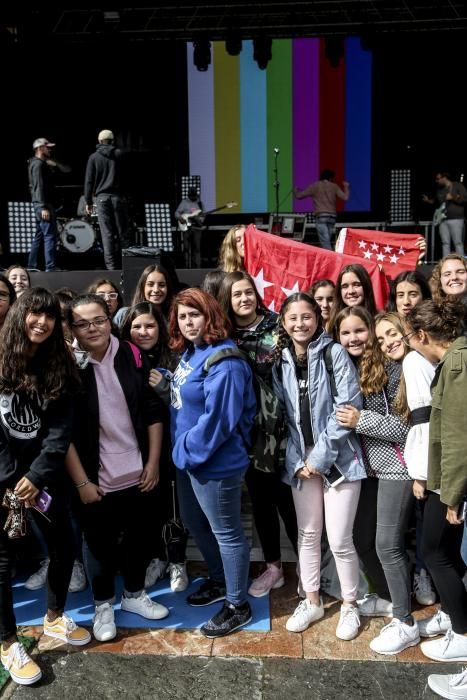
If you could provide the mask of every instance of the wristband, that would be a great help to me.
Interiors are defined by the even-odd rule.
[[[75,484],[76,488],[79,489],[90,483],[90,480],[88,479],[78,484]]]

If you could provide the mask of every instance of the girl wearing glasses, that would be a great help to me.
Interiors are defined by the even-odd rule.
[[[440,596],[441,607],[434,617],[423,621],[429,632],[426,636],[434,636],[445,633],[445,637],[422,643],[421,650],[428,658],[440,661],[467,661],[467,594],[463,582],[466,567],[460,554],[465,514],[465,499],[467,492],[467,453],[465,447],[465,438],[467,431],[467,413],[465,409],[465,398],[467,390],[467,343],[463,331],[464,306],[458,303],[426,301],[413,309],[407,318],[408,340],[412,348],[425,357],[428,362],[436,364],[436,371],[432,385],[432,406],[429,424],[427,498],[425,507],[422,546],[423,555]]]
[[[35,288],[26,291],[13,306],[2,330],[0,350],[0,504],[9,488],[11,498],[16,498],[32,512],[47,541],[50,559],[47,576],[47,613],[44,619],[44,634],[74,645],[85,645],[90,639],[89,632],[76,626],[64,611],[74,558],[73,536],[69,516],[64,462],[72,432],[72,395],[78,388],[77,374],[71,354],[65,346],[60,320],[60,308],[57,298],[45,289]],[[41,672],[37,664],[31,660],[16,636],[16,624],[13,608],[11,581],[12,552],[11,542],[4,527],[8,512],[7,508],[0,506],[0,624],[1,662],[16,683],[28,685],[40,680]],[[52,498],[46,518],[33,509],[37,498],[44,487]]]
[[[402,340],[402,330],[396,314],[378,314],[375,322],[366,309],[359,307],[343,309],[336,318],[334,330],[336,339],[346,348],[358,366],[360,385],[363,395],[363,410],[359,411],[351,406],[339,407],[335,412],[339,423],[356,431],[360,436],[366,461],[368,478],[362,482],[362,489],[354,529],[355,544],[365,569],[376,591],[359,602],[360,615],[366,616],[393,616],[392,623],[383,627],[378,637],[371,641],[370,648],[380,654],[395,654],[419,642],[418,626],[411,614],[411,585],[404,538],[413,505],[412,484],[403,455],[405,443],[409,429],[409,412],[403,384],[401,383],[402,361],[408,350]]]
[[[99,279],[90,286],[87,291],[90,294],[96,294],[104,299],[107,305],[110,317],[113,319],[115,315],[123,306],[123,299],[120,291],[112,281],[107,279]]]
[[[148,589],[169,572],[171,591],[182,592],[188,587],[188,579],[186,565],[186,538],[181,534],[179,546],[166,545],[163,538],[163,526],[173,515],[173,496],[176,500],[175,509],[179,512],[175,490],[175,477],[174,466],[170,457],[170,438],[168,421],[164,427],[163,457],[161,461],[160,481],[154,493],[155,498],[154,511],[155,522],[152,529],[155,533],[151,547],[157,555],[151,561],[147,569],[145,584]],[[129,309],[121,330],[121,338],[132,342],[146,354],[152,369],[175,370],[178,357],[168,348],[168,333],[166,324],[158,308],[149,302],[144,301]]]
[[[145,590],[145,574],[149,560],[145,535],[151,528],[151,504],[150,491],[158,484],[164,407],[148,386],[149,365],[146,358],[128,343],[113,336],[106,301],[97,295],[83,295],[72,300],[70,308],[71,328],[81,348],[89,353],[89,363],[79,372],[84,391],[76,399],[73,441],[67,456],[67,468],[82,501],[81,518],[86,545],[85,556],[96,608],[93,624],[94,637],[100,641],[108,641],[116,636],[113,604],[114,600],[118,542],[123,531],[122,568],[124,589],[120,608],[149,619],[161,619],[168,615],[168,609],[147,597]]]

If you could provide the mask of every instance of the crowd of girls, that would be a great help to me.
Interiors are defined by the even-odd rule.
[[[298,558],[298,603],[285,624],[290,632],[301,632],[325,615],[320,591],[321,539],[325,528],[340,587],[342,603],[335,636],[346,641],[358,636],[362,616],[392,617],[369,646],[378,654],[395,654],[427,637],[446,636],[421,644],[428,658],[447,661],[467,660],[467,599],[463,581],[461,509],[467,489],[467,467],[463,440],[467,427],[463,402],[467,385],[467,347],[465,343],[466,263],[454,253],[437,263],[430,286],[417,271],[403,273],[393,281],[387,311],[377,313],[370,277],[361,265],[345,266],[335,282],[317,279],[310,290],[287,297],[278,315],[265,307],[250,276],[243,270],[244,228],[233,227],[223,245],[220,268],[206,279],[202,288],[174,293],[170,276],[161,266],[151,265],[140,276],[131,307],[124,307],[120,292],[108,279],[100,279],[81,297],[63,289],[58,295],[30,287],[27,275],[17,266],[0,278],[0,410],[3,459],[0,463],[0,498],[22,514],[22,504],[33,505],[44,486],[53,499],[48,520],[31,509],[28,517],[42,533],[49,554],[44,575],[49,590],[44,632],[74,644],[85,644],[90,636],[63,613],[74,560],[81,561],[68,514],[74,513],[84,540],[84,561],[95,604],[93,635],[102,642],[114,638],[115,575],[119,567],[123,577],[122,608],[146,618],[159,619],[170,613],[145,591],[168,572],[174,594],[188,588],[185,548],[188,530],[206,561],[209,577],[186,598],[191,607],[223,603],[200,629],[208,638],[220,637],[247,625],[252,615],[247,596],[261,597],[284,584],[280,534],[281,520]],[[41,671],[17,640],[11,592],[11,541],[3,527],[0,533],[0,611],[1,661],[18,683],[33,683]],[[266,568],[249,582],[249,550],[240,519],[243,482],[247,487]],[[173,516],[182,520],[181,546],[170,551],[162,534],[164,523]],[[438,595],[442,605],[435,615],[417,621],[412,614],[412,592],[420,604],[431,604]],[[413,584],[406,548],[406,532],[416,512],[416,558]],[[361,567],[369,583],[369,593],[357,601]],[[9,511],[1,509],[2,527]]]

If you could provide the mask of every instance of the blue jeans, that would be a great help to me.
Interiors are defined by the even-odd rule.
[[[221,584],[225,583],[227,600],[236,606],[246,602],[249,567],[249,547],[241,523],[241,495],[244,471],[233,476],[217,480],[198,477],[192,472],[177,470],[177,487],[182,520],[192,535],[207,564],[210,578]]]
[[[46,205],[49,211],[50,217],[48,221],[42,219],[41,215],[42,211],[42,206],[38,204],[34,204],[34,208],[36,221],[36,232],[31,247],[28,260],[28,267],[37,269],[39,264],[39,255],[43,243],[44,249],[45,267],[46,271],[52,270],[56,265],[57,226],[55,211],[50,205]]]
[[[442,244],[442,257],[444,257],[451,252],[451,240],[456,252],[459,255],[464,256],[464,219],[446,219],[439,225],[439,231]]]
[[[331,237],[335,229],[336,217],[335,215],[327,214],[319,214],[315,216],[316,228],[318,235],[321,248],[332,250]]]

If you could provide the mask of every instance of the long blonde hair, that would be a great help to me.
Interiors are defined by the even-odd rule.
[[[410,422],[410,410],[407,401],[407,395],[405,378],[403,373],[401,373],[398,390],[393,405],[394,412],[407,422]],[[379,322],[386,321],[392,324],[401,335],[404,335],[405,330],[401,316],[396,311],[391,311],[389,312],[381,312],[376,315],[375,320],[375,329]],[[410,348],[403,342],[404,352],[404,357],[410,352]]]
[[[230,228],[223,240],[220,248],[218,266],[225,272],[230,273],[244,270],[244,263],[242,258],[239,254],[237,249],[236,234],[239,229],[245,228],[243,224],[239,224]]]

